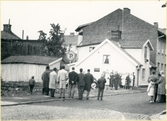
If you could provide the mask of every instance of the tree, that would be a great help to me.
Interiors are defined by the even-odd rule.
[[[44,54],[48,56],[63,57],[65,54],[66,48],[63,46],[64,40],[65,42],[64,37],[64,33],[61,29],[60,31],[60,26],[59,24],[55,25],[54,23],[52,24],[50,24],[52,28],[51,29],[49,33],[50,33],[49,37],[46,39],[47,38],[43,37],[44,34],[44,36],[47,35],[42,33],[44,33],[43,30],[40,34],[42,35],[41,37],[44,42]]]
[[[40,33],[38,41],[39,40],[46,40],[46,35],[48,34],[44,33],[41,29],[40,31],[37,31]]]

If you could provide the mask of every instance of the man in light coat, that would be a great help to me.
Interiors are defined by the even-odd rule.
[[[52,72],[50,73],[49,84],[50,93],[51,95],[49,96],[54,97],[56,87],[57,79],[57,68],[54,68]]]
[[[58,73],[58,80],[59,84],[60,94],[59,98],[62,98],[62,93],[63,95],[63,101],[65,101],[65,94],[66,82],[68,79],[68,74],[66,70],[65,71],[65,66],[62,66],[60,71]]]

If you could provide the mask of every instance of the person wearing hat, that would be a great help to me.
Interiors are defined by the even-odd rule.
[[[88,91],[87,92],[86,99],[89,100],[89,95],[91,88],[91,84],[93,83],[94,79],[93,75],[90,73],[90,69],[88,69],[87,72],[84,77],[85,85],[84,90]]]
[[[33,75],[29,81],[30,93],[31,95],[33,93],[33,89],[35,85],[35,80]]]
[[[49,78],[49,82],[50,96],[53,97],[54,97],[56,87],[57,79],[57,68],[53,68],[53,70],[50,74]]]
[[[165,102],[166,100],[166,88],[165,90],[166,84],[166,79],[164,73],[163,69],[162,71],[161,69],[160,74],[161,75],[158,81],[157,82],[158,86],[158,90],[157,95],[158,93],[158,101],[156,102]]]

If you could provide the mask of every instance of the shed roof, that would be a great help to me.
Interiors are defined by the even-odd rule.
[[[11,56],[7,58],[1,61],[3,62],[0,63],[4,64],[13,63],[19,63],[32,64],[47,65],[52,62],[55,62],[53,61],[60,59],[56,57],[41,56]]]

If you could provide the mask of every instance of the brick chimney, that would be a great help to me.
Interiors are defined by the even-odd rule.
[[[130,9],[128,8],[123,8],[123,12],[125,16],[130,14]]]
[[[154,26],[158,28],[158,22],[154,22]]]
[[[4,25],[3,31],[11,33],[12,32],[11,29],[11,25],[9,24],[4,24],[3,27]]]
[[[122,15],[122,33],[124,31],[124,27],[125,25],[124,24],[128,15],[130,15],[131,11],[129,8],[123,8]]]

